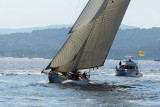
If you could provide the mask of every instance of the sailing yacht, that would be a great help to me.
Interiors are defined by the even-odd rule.
[[[49,81],[52,83],[58,83],[66,80],[83,81],[88,81],[88,80],[90,76],[87,72],[81,73],[80,70],[95,68],[97,68],[103,66],[111,47],[122,20],[129,4],[131,0],[89,0],[84,9],[73,26],[69,32],[69,37],[62,47],[53,59],[45,69],[46,70],[50,69],[52,70],[48,73]]]

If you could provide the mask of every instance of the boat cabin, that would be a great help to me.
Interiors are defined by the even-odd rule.
[[[119,69],[138,69],[137,65],[134,61],[130,60],[126,61],[122,61],[120,65]]]

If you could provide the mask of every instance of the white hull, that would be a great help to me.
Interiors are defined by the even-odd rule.
[[[141,73],[138,72],[140,71],[130,70],[117,70],[115,72],[117,77],[118,76],[123,76],[136,77],[142,77],[144,75]]]

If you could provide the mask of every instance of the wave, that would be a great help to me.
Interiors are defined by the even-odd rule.
[[[0,76],[4,76],[4,73],[0,73]]]
[[[41,72],[40,71],[30,70],[29,71],[27,70],[24,71],[20,70],[12,70],[14,71],[8,70],[2,70],[4,71],[0,71],[0,76],[7,76],[20,75],[41,75]]]

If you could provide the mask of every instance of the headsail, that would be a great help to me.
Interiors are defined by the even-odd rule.
[[[58,53],[54,58],[47,68],[47,69],[52,68],[58,68],[58,71],[63,72],[70,72],[76,69],[84,69],[97,67],[103,65],[108,54],[118,29],[125,13],[127,8],[130,1],[131,0],[90,0],[83,11],[71,30],[71,34],[69,38]]]
[[[97,18],[102,12],[105,8],[108,1],[109,0],[90,0],[87,4],[86,6],[77,20],[73,26],[70,32],[70,33],[73,32],[79,28],[86,25]]]

